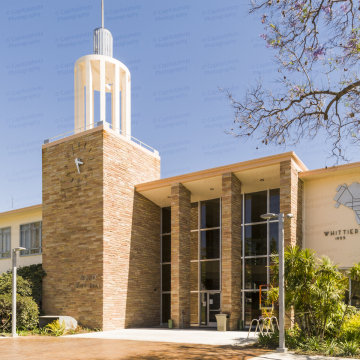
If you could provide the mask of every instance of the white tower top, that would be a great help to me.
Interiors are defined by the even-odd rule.
[[[84,56],[76,61],[74,71],[74,96],[75,124],[74,128],[76,133],[93,128],[96,123],[105,122],[111,123],[111,128],[115,131],[128,138],[131,139],[131,82],[130,73],[127,67],[119,61],[113,58],[113,39],[110,31],[104,28],[104,9],[102,0],[102,27],[94,30],[94,54]],[[111,94],[111,112],[106,113],[106,93]],[[99,99],[100,110],[98,114],[94,114],[94,106],[95,98]]]
[[[104,4],[103,0],[102,1],[101,8],[102,20],[102,24],[101,28],[97,28],[94,30],[93,37],[93,48],[94,54],[103,55],[111,57],[113,57],[113,39],[112,35],[110,31],[104,28]]]

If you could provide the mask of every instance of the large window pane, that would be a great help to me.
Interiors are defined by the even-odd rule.
[[[207,307],[207,298],[208,294],[206,293],[201,293],[200,296],[200,303],[201,325],[207,325],[207,318],[208,320],[207,312],[208,314]]]
[[[164,207],[166,208],[162,208],[162,232],[163,234],[167,234],[171,233],[171,207]]]
[[[25,224],[20,226],[20,245],[28,250],[21,251],[19,255],[40,254],[42,251],[41,247],[42,245],[42,241],[41,222],[33,222],[35,223]]]
[[[245,325],[248,326],[250,325],[253,319],[258,319],[261,315],[261,311],[259,308],[259,292],[245,292]]]
[[[207,261],[205,262],[201,262],[201,290],[220,290],[220,261]]]
[[[270,223],[269,237],[270,241],[270,255],[273,254],[278,254],[279,250],[278,249],[278,223]]]
[[[211,200],[203,201],[201,203],[201,227],[202,229],[207,228],[220,227],[220,199],[215,199]]]
[[[245,195],[245,223],[252,223],[264,221],[260,216],[267,213],[267,191],[258,192]]]
[[[267,258],[265,257],[263,258],[259,258],[245,259],[245,289],[259,289],[259,285],[267,285]]]
[[[201,234],[201,259],[213,259],[220,258],[220,230],[218,229],[216,230],[212,230],[202,231]]]
[[[167,323],[170,318],[171,320],[171,294],[162,294],[162,323]]]
[[[191,230],[197,230],[199,226],[198,221],[198,202],[194,203],[191,203],[190,221],[191,225]]]
[[[167,265],[162,265],[162,291],[171,291],[171,264],[165,264]]]
[[[10,258],[10,227],[8,228],[0,229],[0,258]]]
[[[249,225],[245,226],[245,256],[252,256],[267,255],[267,224],[259,224],[257,225]]]
[[[273,189],[271,190],[270,191],[270,213],[274,213],[276,214],[280,213],[280,189]]]
[[[162,262],[171,262],[171,235],[163,235],[162,238]]]

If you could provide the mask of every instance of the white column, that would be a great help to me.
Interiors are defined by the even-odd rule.
[[[83,67],[79,64],[79,69],[78,73],[79,77],[79,91],[78,98],[79,118],[79,128],[82,128],[78,131],[84,131],[85,121],[85,106],[84,99],[85,101],[84,95],[85,97],[84,90],[84,76],[83,71],[84,71]]]
[[[86,60],[86,130],[91,129],[93,128],[94,120],[93,105],[94,101],[93,82],[91,60]]]
[[[99,121],[106,121],[106,98],[105,79],[105,60],[100,60],[100,117]]]
[[[113,130],[117,130],[116,131],[120,130],[120,101],[119,97],[120,87],[120,83],[119,66],[116,64],[114,64],[114,76],[112,88],[111,87],[112,93],[112,122]]]
[[[74,127],[75,133],[77,133],[80,126],[79,111],[79,103],[78,99],[79,89],[79,66],[78,64],[75,68],[74,75]]]
[[[121,91],[121,124],[122,134],[130,139],[131,139],[131,90],[130,75],[126,72],[122,72]]]

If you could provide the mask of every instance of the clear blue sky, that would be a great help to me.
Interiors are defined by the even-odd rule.
[[[244,92],[244,88],[261,75],[270,86],[277,86],[272,80],[277,74],[272,60],[274,53],[267,49],[259,34],[263,32],[259,16],[247,16],[247,0],[202,0],[190,1],[140,0],[129,1],[105,0],[105,27],[112,32],[114,39],[114,57],[128,66],[132,75],[132,135],[160,151],[162,165],[162,178],[283,152],[294,150],[310,169],[324,167],[329,149],[322,138],[294,149],[259,146],[253,141],[243,143],[224,133],[232,126],[232,112],[228,101],[217,87],[229,87],[239,98]],[[73,130],[73,65],[78,58],[93,52],[92,31],[101,25],[100,0],[51,1],[33,0],[2,1],[0,16],[2,26],[0,67],[2,83],[1,104],[0,141],[0,212],[12,209],[12,197],[14,209],[41,203],[41,145],[45,139]]]

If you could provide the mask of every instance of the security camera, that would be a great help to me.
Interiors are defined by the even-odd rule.
[[[293,218],[293,214],[287,214],[287,218]]]

